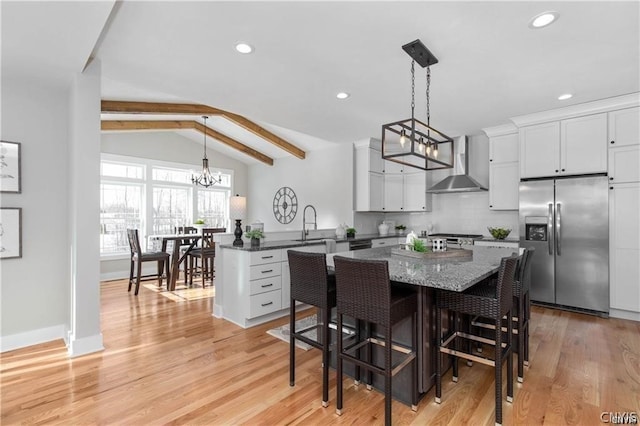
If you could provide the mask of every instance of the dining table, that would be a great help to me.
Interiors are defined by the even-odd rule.
[[[179,275],[179,265],[187,257],[189,253],[197,244],[202,239],[202,235],[197,232],[192,234],[156,234],[148,236],[148,249],[152,251],[161,251],[170,253],[170,268],[169,277],[167,277],[167,290],[174,291],[176,286],[177,279]]]
[[[450,291],[461,292],[486,279],[498,274],[502,258],[510,256],[518,249],[468,245],[459,248],[465,252],[450,250],[448,255],[436,252],[422,255],[401,250],[402,246],[398,245],[327,254],[327,264],[329,269],[333,269],[333,258],[338,255],[356,259],[387,260],[391,285],[411,289],[417,293],[418,301],[418,310],[417,333],[419,340],[416,350],[416,358],[418,362],[418,392],[424,396],[435,383],[435,363],[438,338],[435,334],[435,298],[440,291]],[[409,401],[411,377],[409,368],[406,373],[402,370],[394,380],[394,397],[402,401]],[[393,331],[395,340],[407,345],[411,344],[412,331],[408,322]]]

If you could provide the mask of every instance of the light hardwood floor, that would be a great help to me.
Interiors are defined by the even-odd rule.
[[[383,397],[379,392],[354,387],[351,380],[345,379],[345,403],[342,417],[335,414],[335,376],[332,371],[329,408],[321,408],[321,352],[297,350],[297,384],[292,389],[288,382],[288,345],[267,334],[267,330],[288,321],[283,319],[247,330],[212,316],[212,299],[176,303],[143,287],[138,297],[126,291],[126,281],[102,283],[102,325],[105,351],[69,360],[61,340],[1,354],[1,424],[199,424],[216,425],[239,424],[258,425],[303,424],[382,424],[384,419]],[[601,412],[640,412],[640,323],[534,307],[531,322],[531,366],[525,370],[525,384],[516,384],[514,404],[504,403],[504,424],[564,424],[587,425],[600,424]],[[398,425],[465,424],[493,424],[493,373],[491,368],[477,364],[468,367],[461,363],[459,383],[452,383],[450,371],[443,381],[443,404],[435,404],[433,389],[422,399],[416,412],[399,402],[393,403],[393,423]]]

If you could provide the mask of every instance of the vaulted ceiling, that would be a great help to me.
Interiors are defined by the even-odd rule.
[[[419,37],[440,61],[432,67],[431,98],[431,124],[448,135],[481,134],[481,128],[506,123],[509,117],[640,91],[640,2],[548,2],[530,1],[508,2],[401,2],[397,1],[325,2],[220,2],[216,1],[180,2],[149,1],[93,2],[2,2],[2,76],[27,76],[61,84],[70,72],[80,72],[91,54],[102,62],[103,100],[202,104],[240,116],[306,152],[334,143],[345,143],[366,137],[379,137],[381,124],[409,117],[411,97],[410,58],[400,47]],[[212,128],[271,158],[295,155],[233,121],[219,117],[209,122]],[[547,9],[559,12],[559,20],[547,28],[534,30],[527,25],[531,17]],[[418,66],[416,78],[416,115],[425,116],[425,72]],[[256,48],[252,54],[240,55],[233,47],[241,40]],[[250,163],[262,161],[234,149],[240,160]],[[181,130],[200,143],[202,135],[197,130]],[[564,103],[556,98],[567,91],[575,96]],[[133,119],[166,120],[170,118],[141,115]],[[201,121],[199,115],[172,118],[180,120]],[[352,95],[344,101],[334,96],[342,90]],[[133,118],[111,114],[103,119],[128,120]]]

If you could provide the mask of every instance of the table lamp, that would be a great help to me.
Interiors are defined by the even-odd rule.
[[[235,219],[236,223],[236,227],[234,232],[235,238],[233,242],[233,246],[243,246],[243,242],[241,238],[243,233],[241,226],[241,222],[244,218],[246,214],[246,197],[242,197],[237,194],[234,196],[230,197],[229,207],[230,211],[230,218]]]

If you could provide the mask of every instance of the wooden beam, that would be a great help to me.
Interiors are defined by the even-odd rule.
[[[101,105],[102,113],[143,114],[179,114],[202,115],[219,115],[229,120],[284,150],[300,159],[304,159],[306,155],[304,151],[243,116],[206,105],[196,104],[170,103],[144,102],[120,101],[102,100]]]
[[[260,161],[268,165],[273,165],[273,159],[250,147],[245,145],[234,139],[215,130],[209,128],[195,121],[187,120],[176,121],[174,120],[155,120],[151,121],[135,120],[103,120],[101,123],[101,129],[105,131],[126,131],[149,130],[163,130],[194,129],[201,133],[205,133],[209,136],[228,146]]]

